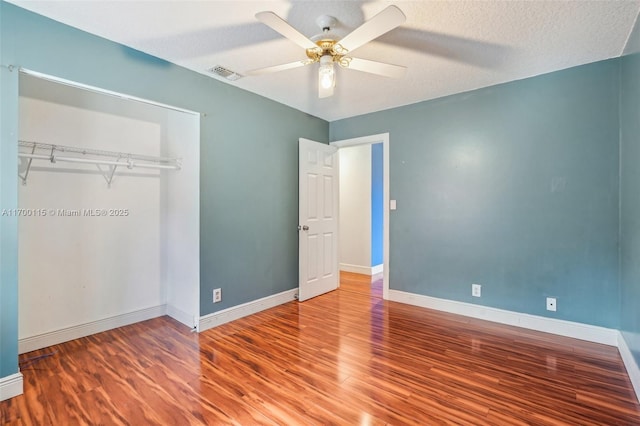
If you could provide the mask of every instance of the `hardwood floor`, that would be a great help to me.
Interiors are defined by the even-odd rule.
[[[359,425],[395,424],[522,425],[640,425],[640,408],[616,348],[481,321],[381,300],[380,281],[371,286],[367,277],[344,273],[340,290],[300,303],[292,302],[196,335],[166,316],[44,349],[20,356],[25,382],[25,394],[0,404],[1,424],[24,425],[129,424],[196,425],[200,424]]]

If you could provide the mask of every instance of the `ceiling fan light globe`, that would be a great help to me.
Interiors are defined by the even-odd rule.
[[[321,68],[319,72],[319,82],[321,86],[325,89],[328,89],[334,86],[335,82],[335,78],[334,71],[330,68]]]
[[[327,89],[335,86],[335,73],[334,66],[332,62],[327,62],[323,61],[319,68],[319,83],[322,88]]]

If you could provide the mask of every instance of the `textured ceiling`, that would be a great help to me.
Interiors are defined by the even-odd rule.
[[[14,4],[59,21],[156,56],[330,121],[417,102],[528,77],[621,55],[640,11],[640,0],[618,1],[315,1],[89,1],[36,1],[10,0]],[[320,32],[314,20],[321,14],[333,15],[340,21],[336,31],[345,35],[390,4],[398,6],[407,17],[405,24],[353,52],[352,56],[407,66],[406,76],[397,80],[339,68],[334,97],[317,99],[317,64],[273,74],[244,78],[231,82],[207,72],[212,66],[220,65],[242,74],[248,70],[306,59],[304,50],[256,20],[254,16],[257,12],[268,10],[276,13],[309,38]]]

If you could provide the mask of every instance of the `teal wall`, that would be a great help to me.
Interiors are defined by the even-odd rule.
[[[215,305],[216,311],[297,287],[298,207],[297,173],[299,136],[327,142],[329,129],[328,122],[207,77],[1,2],[0,7],[1,72],[0,163],[0,208],[15,208],[17,204],[17,132],[18,72],[6,69],[9,64],[82,83],[204,113],[201,122],[201,255],[201,315],[215,311],[211,302],[212,288],[222,288],[223,302]],[[17,372],[17,227],[15,219],[0,217],[0,278],[0,378]]]
[[[621,284],[621,331],[639,366],[640,364],[640,166],[640,53],[621,58],[620,119],[621,173],[620,256]]]
[[[618,262],[619,60],[609,60],[519,81],[330,123],[332,141],[370,134],[390,132],[390,197],[398,200],[398,209],[390,215],[390,285],[392,289],[447,299],[481,304],[503,309],[616,328],[619,324],[620,311]],[[558,297],[558,311],[554,313],[545,310],[545,296]],[[482,298],[471,298],[471,283],[483,284]]]

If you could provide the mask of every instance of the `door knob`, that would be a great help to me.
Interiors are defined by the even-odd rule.
[[[299,231],[302,230],[306,231],[310,229],[309,228],[307,225],[301,226],[299,224],[298,229]]]

